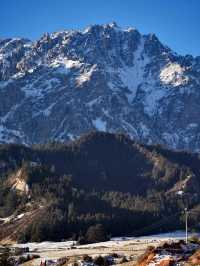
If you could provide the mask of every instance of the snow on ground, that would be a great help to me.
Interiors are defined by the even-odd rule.
[[[98,97],[86,103],[87,106],[91,107],[96,104],[99,104],[100,101],[102,96],[98,96]]]
[[[131,124],[124,120],[122,120],[123,127],[132,133],[130,134],[136,138],[138,137],[138,132],[136,130]]]
[[[174,231],[172,232],[168,232],[159,234],[151,235],[136,237],[117,237],[111,238],[111,241],[118,241],[135,240],[161,240],[161,239],[165,241],[170,240],[180,240],[185,239],[185,231]],[[199,235],[200,233],[188,233],[188,236],[191,237],[193,235]]]
[[[159,265],[160,262],[163,261],[161,262],[165,261],[169,261],[173,259],[173,258],[175,258],[170,255],[166,255],[156,254],[155,258],[154,256],[154,261],[153,261],[148,264],[148,266],[154,266]]]
[[[149,63],[149,58],[146,56],[143,57],[144,45],[144,38],[141,38],[140,44],[139,45],[135,53],[134,54],[134,61],[135,63],[133,67],[129,67],[125,66],[119,71],[120,77],[123,83],[128,87],[131,92],[132,93],[126,97],[128,97],[128,101],[131,103],[135,96],[137,91],[138,86],[144,81],[144,74],[146,65]]]
[[[20,220],[22,218],[26,215],[28,215],[31,213],[29,212],[25,212],[27,213],[22,213],[18,215],[12,215],[4,218],[0,218],[0,222],[5,223],[3,224],[10,223],[12,221]]]
[[[158,102],[166,96],[167,96],[168,91],[167,89],[163,89],[163,87],[157,87],[150,84],[146,84],[144,88],[146,92],[144,104],[144,109],[147,114],[151,116],[152,115],[154,114],[154,110],[156,110],[157,104]]]
[[[56,104],[56,102],[53,103],[44,110],[40,112],[43,113],[47,118],[51,113],[53,108]]]
[[[71,140],[75,140],[76,138],[76,136],[70,133],[67,134],[67,135],[70,139]]]
[[[13,105],[10,109],[10,111],[8,111],[1,119],[0,118],[1,122],[6,122],[6,120],[13,116],[17,109],[20,105],[21,104],[17,104]]]
[[[174,133],[172,133],[164,132],[162,135],[163,139],[167,142],[167,144],[174,148],[175,148],[176,143],[180,142],[179,141],[179,137],[178,134]]]
[[[56,69],[54,70],[58,73],[64,74],[68,74],[70,72],[71,68],[76,68],[81,67],[82,64],[77,60],[70,60],[66,58],[59,57],[58,59],[54,60],[53,64],[52,62],[50,66],[51,67]]]
[[[28,97],[32,98],[31,97],[39,99],[44,97],[45,95],[45,94],[49,93],[49,92],[54,90],[56,86],[55,85],[59,84],[60,81],[56,78],[52,78],[44,81],[39,77],[32,83],[28,84],[20,89],[25,93],[25,94],[28,99]],[[42,87],[40,83],[40,82],[42,82]],[[38,85],[39,83],[40,85],[40,86]]]
[[[83,70],[85,71],[79,75],[76,79],[78,85],[81,85],[86,82],[90,80],[91,77],[93,72],[95,71],[96,67],[96,65],[93,65],[92,67],[87,70]]]
[[[150,131],[146,125],[144,123],[140,122],[140,130],[143,138],[144,137],[148,137],[150,133]]]
[[[9,223],[14,217],[12,214],[11,216],[3,218],[0,218],[0,222],[7,223]]]
[[[183,231],[175,231],[173,232],[169,232],[165,233],[146,236],[134,237],[115,237],[111,238],[111,240],[105,242],[101,242],[92,244],[82,245],[81,246],[77,245],[76,245],[76,241],[72,241],[52,242],[30,243],[20,244],[15,244],[12,246],[23,247],[29,247],[30,251],[39,250],[43,250],[43,251],[47,250],[68,249],[75,245],[77,249],[78,248],[87,248],[106,247],[123,246],[126,242],[130,244],[130,241],[142,241],[140,242],[147,241],[145,242],[154,241],[161,241],[176,240],[180,240],[185,238],[185,232]],[[189,232],[188,236],[192,236],[194,234],[190,233]]]
[[[180,196],[182,196],[184,193],[184,191],[180,190],[179,191],[178,190],[176,194]]]
[[[185,235],[184,231],[175,231],[177,232],[172,232],[161,234],[147,236],[135,237],[113,237],[110,241],[97,243],[93,244],[83,245],[77,245],[75,241],[52,242],[31,243],[21,244],[16,244],[11,246],[23,248],[28,247],[31,253],[38,254],[41,258],[34,260],[31,265],[38,266],[41,260],[54,260],[58,259],[62,257],[66,257],[75,258],[83,256],[87,254],[90,256],[95,257],[101,255],[107,255],[115,253],[120,254],[129,258],[133,257],[135,262],[139,256],[143,254],[148,246],[153,246],[157,247],[164,242],[171,240],[175,240],[183,239]],[[161,259],[159,257],[157,260]],[[155,264],[150,265],[155,266]]]
[[[191,129],[198,127],[198,124],[196,123],[191,123],[186,127],[191,128],[193,128]]]
[[[51,242],[46,241],[46,242],[37,243],[37,242],[21,244],[14,244],[13,247],[18,247],[23,248],[28,247],[30,252],[40,251],[41,252],[49,251],[54,250],[63,250],[71,248],[72,246],[76,244],[76,242],[75,241],[71,241]]]
[[[10,79],[6,81],[0,81],[0,89],[5,87],[9,84],[12,83],[12,80]]]
[[[150,61],[148,57],[144,54],[144,38],[143,39],[142,37],[139,45],[137,49],[134,53],[134,60],[135,64],[132,67],[124,65],[121,68],[117,69],[107,67],[108,72],[111,74],[111,80],[109,83],[109,87],[114,91],[115,91],[119,90],[118,85],[119,87],[120,83],[117,79],[118,75],[124,87],[126,87],[129,89],[129,93],[127,93],[127,98],[130,104],[132,102],[136,95],[138,87],[141,84],[145,81],[145,77],[144,76],[145,72],[145,68],[149,62]]]
[[[98,118],[94,120],[92,120],[92,122],[93,124],[96,129],[100,131],[106,131],[106,122],[101,119],[102,118]]]
[[[9,129],[4,126],[5,125],[0,125],[0,143],[13,143],[15,142],[16,144],[16,139],[22,138],[20,139],[26,139],[26,138],[23,134],[23,133],[17,130]],[[26,145],[25,141],[24,144]]]
[[[185,74],[185,68],[180,66],[178,63],[171,63],[170,61],[169,65],[165,66],[161,71],[160,75],[160,79],[163,84],[169,84],[174,86],[175,87],[185,84],[189,80],[187,76]]]
[[[164,245],[157,249],[156,254],[153,258],[148,265],[148,266],[165,265],[170,265],[173,263],[173,265],[183,265],[183,264],[179,262],[183,261],[182,262],[186,260],[188,254],[192,255],[195,251],[199,249],[199,244],[189,243],[188,244],[182,243],[177,243],[176,247],[171,241],[171,247],[169,242],[167,247],[165,246]],[[171,264],[170,263],[171,260]]]

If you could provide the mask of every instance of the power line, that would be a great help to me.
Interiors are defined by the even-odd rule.
[[[185,208],[185,239],[186,245],[188,242],[188,210],[189,209]]]
[[[185,241],[187,245],[188,241],[188,217],[190,213],[199,213],[199,211],[195,210],[189,210],[186,208],[184,209],[185,213]]]

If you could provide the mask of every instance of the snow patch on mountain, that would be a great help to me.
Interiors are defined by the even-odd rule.
[[[1,81],[0,79],[0,89],[4,88],[9,85],[9,84],[13,82],[14,81],[10,79],[6,81]]]
[[[43,113],[47,118],[51,113],[53,108],[56,104],[56,102],[53,103],[47,108],[43,111]]]
[[[89,69],[85,69],[76,79],[78,85],[82,85],[86,82],[89,81],[92,75],[96,68],[96,65],[94,65]]]
[[[33,96],[33,100],[35,98],[40,99],[44,97],[45,95],[46,94],[53,90],[54,90],[55,86],[60,83],[58,78],[52,78],[42,81],[40,77],[39,77],[32,83],[28,84],[21,88],[22,91],[26,93],[25,94],[27,98],[32,98]],[[41,85],[42,82],[42,87]]]
[[[148,87],[148,92],[145,96],[144,106],[144,110],[149,116],[153,116],[155,113],[155,109],[156,111],[159,104],[159,101],[163,99],[167,94],[167,88],[159,87],[155,88],[150,85]]]
[[[60,58],[57,59],[53,61],[50,65],[50,67],[55,68],[56,70],[56,72],[64,74],[68,74],[71,70],[73,68],[77,68],[81,67],[82,64],[77,60],[68,60],[70,59],[60,57]]]
[[[106,122],[101,119],[103,118],[96,118],[96,119],[92,121],[95,128],[100,131],[106,131],[106,127],[107,123]]]
[[[19,130],[9,129],[5,126],[4,125],[0,125],[0,142],[3,143],[18,143],[19,141],[19,140],[24,144],[29,144],[27,143],[26,142],[26,138],[24,134],[20,131]]]
[[[189,79],[185,74],[186,69],[179,64],[177,63],[170,63],[162,69],[160,75],[160,79],[162,83],[168,85],[172,85],[175,87],[182,85],[187,83]]]
[[[89,26],[85,31],[62,31],[43,35],[40,39],[33,42],[23,39],[10,39],[0,40],[0,96],[2,103],[0,107],[0,142],[16,142],[29,144],[57,140],[64,141],[78,136],[94,129],[112,132],[123,132],[140,141],[147,143],[159,143],[175,148],[183,148],[194,150],[200,150],[199,126],[200,102],[200,80],[199,76],[200,66],[199,59],[191,56],[181,56],[175,53],[169,48],[161,43],[154,34],[143,35],[133,28],[121,28],[114,23],[109,24]]]
[[[149,129],[148,128],[145,124],[141,122],[140,125],[141,133],[144,138],[148,137],[149,133]]]
[[[128,66],[124,64],[123,65],[123,66],[116,70],[114,69],[110,70],[110,72],[119,77],[121,82],[122,82],[123,86],[128,88],[129,92],[126,94],[129,102],[131,104],[136,95],[138,87],[141,84],[145,81],[145,68],[150,61],[149,57],[144,53],[144,47],[145,39],[141,38],[136,51],[134,53],[134,65],[132,66]],[[118,83],[109,82],[110,87],[114,90],[118,90],[117,85],[121,84],[120,83],[116,84]],[[115,81],[114,77],[113,80]]]

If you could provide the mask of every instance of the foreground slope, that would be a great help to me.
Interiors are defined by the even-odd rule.
[[[148,233],[175,229],[183,227],[182,212],[185,206],[199,210],[200,194],[199,165],[200,160],[198,154],[192,154],[184,152],[174,152],[158,146],[147,146],[136,143],[124,135],[95,132],[82,136],[79,140],[67,144],[55,143],[43,145],[37,145],[31,148],[19,145],[10,144],[0,145],[0,169],[1,173],[0,196],[0,239],[8,242],[12,240],[25,241],[58,240],[71,237],[88,242],[91,237],[92,232],[98,229],[103,234],[119,235]],[[191,216],[190,225],[198,228],[198,211],[195,216]],[[88,227],[96,224],[101,224],[101,226],[91,228],[87,234]]]
[[[76,138],[82,134],[94,130],[113,132],[125,132],[136,139],[149,144],[161,143],[173,148],[180,149],[199,150],[200,146],[199,135],[200,130],[199,125],[200,109],[199,105],[200,95],[200,57],[184,56],[177,55],[169,48],[161,43],[154,34],[143,35],[133,28],[123,29],[119,27],[114,23],[103,25],[94,25],[82,31],[63,31],[50,34],[45,34],[35,42],[24,39],[8,39],[0,40],[0,96],[1,100],[0,113],[0,142],[4,143],[11,142],[26,143],[24,144],[42,143],[54,140],[63,141]]]

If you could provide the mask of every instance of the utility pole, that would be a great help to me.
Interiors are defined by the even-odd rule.
[[[185,208],[185,239],[186,245],[188,242],[188,210],[189,209]]]

